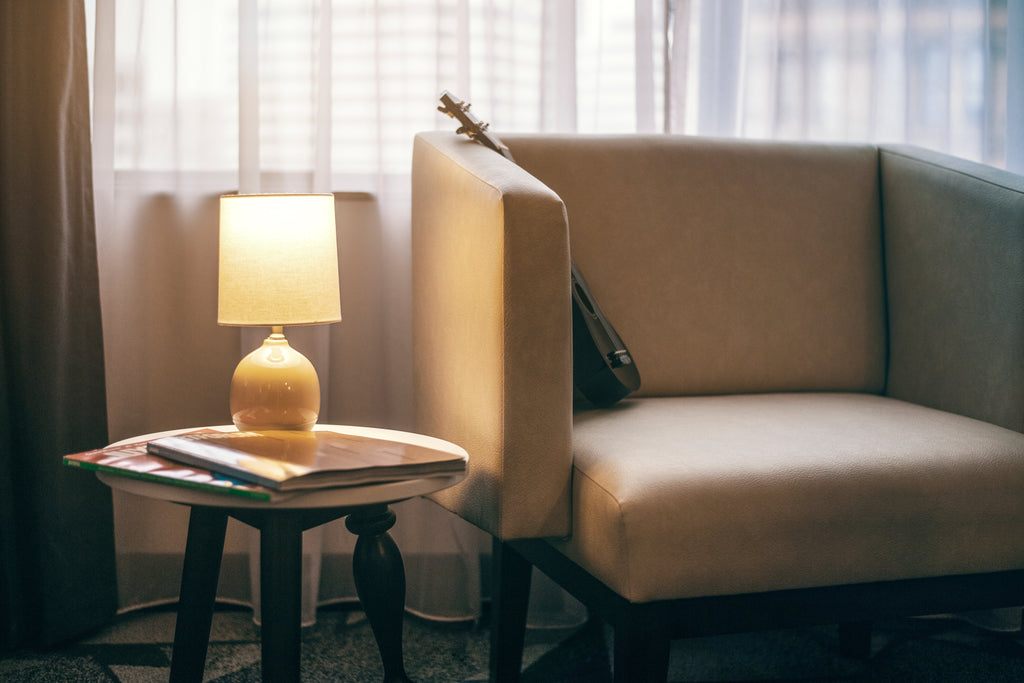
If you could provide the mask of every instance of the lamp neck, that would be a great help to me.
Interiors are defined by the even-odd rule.
[[[283,337],[284,335],[283,330],[283,326],[279,325],[275,325],[271,327],[271,336],[278,336]]]

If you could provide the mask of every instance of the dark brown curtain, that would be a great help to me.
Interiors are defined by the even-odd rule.
[[[92,475],[62,466],[61,455],[104,445],[107,438],[103,356],[92,189],[85,17],[82,0],[3,0],[0,4],[0,625],[0,649],[45,645],[81,635],[109,620],[117,607],[111,495]]]

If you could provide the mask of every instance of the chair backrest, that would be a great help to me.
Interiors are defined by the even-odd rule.
[[[567,207],[572,254],[601,306],[634,355],[643,378],[642,396],[812,390],[879,392],[884,389],[886,366],[886,315],[877,147],[862,145],[834,145],[701,139],[679,136],[512,136],[503,136],[518,164],[556,191]]]

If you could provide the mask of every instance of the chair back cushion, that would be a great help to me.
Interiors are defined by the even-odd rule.
[[[867,146],[714,140],[677,136],[511,136],[503,136],[518,164],[556,191],[567,207],[572,255],[602,308],[631,351],[643,377],[639,396],[682,395],[808,390],[880,392],[884,387],[886,339],[877,147]]]

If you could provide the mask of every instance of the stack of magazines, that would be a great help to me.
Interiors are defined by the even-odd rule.
[[[224,431],[206,429],[64,456],[64,465],[165,483],[233,494],[265,501],[276,500],[282,493],[333,487],[345,487],[457,474],[465,471],[468,458],[462,449],[429,437],[401,440],[402,433],[360,428],[340,428],[311,431]],[[395,439],[379,437],[383,433],[396,435]]]

